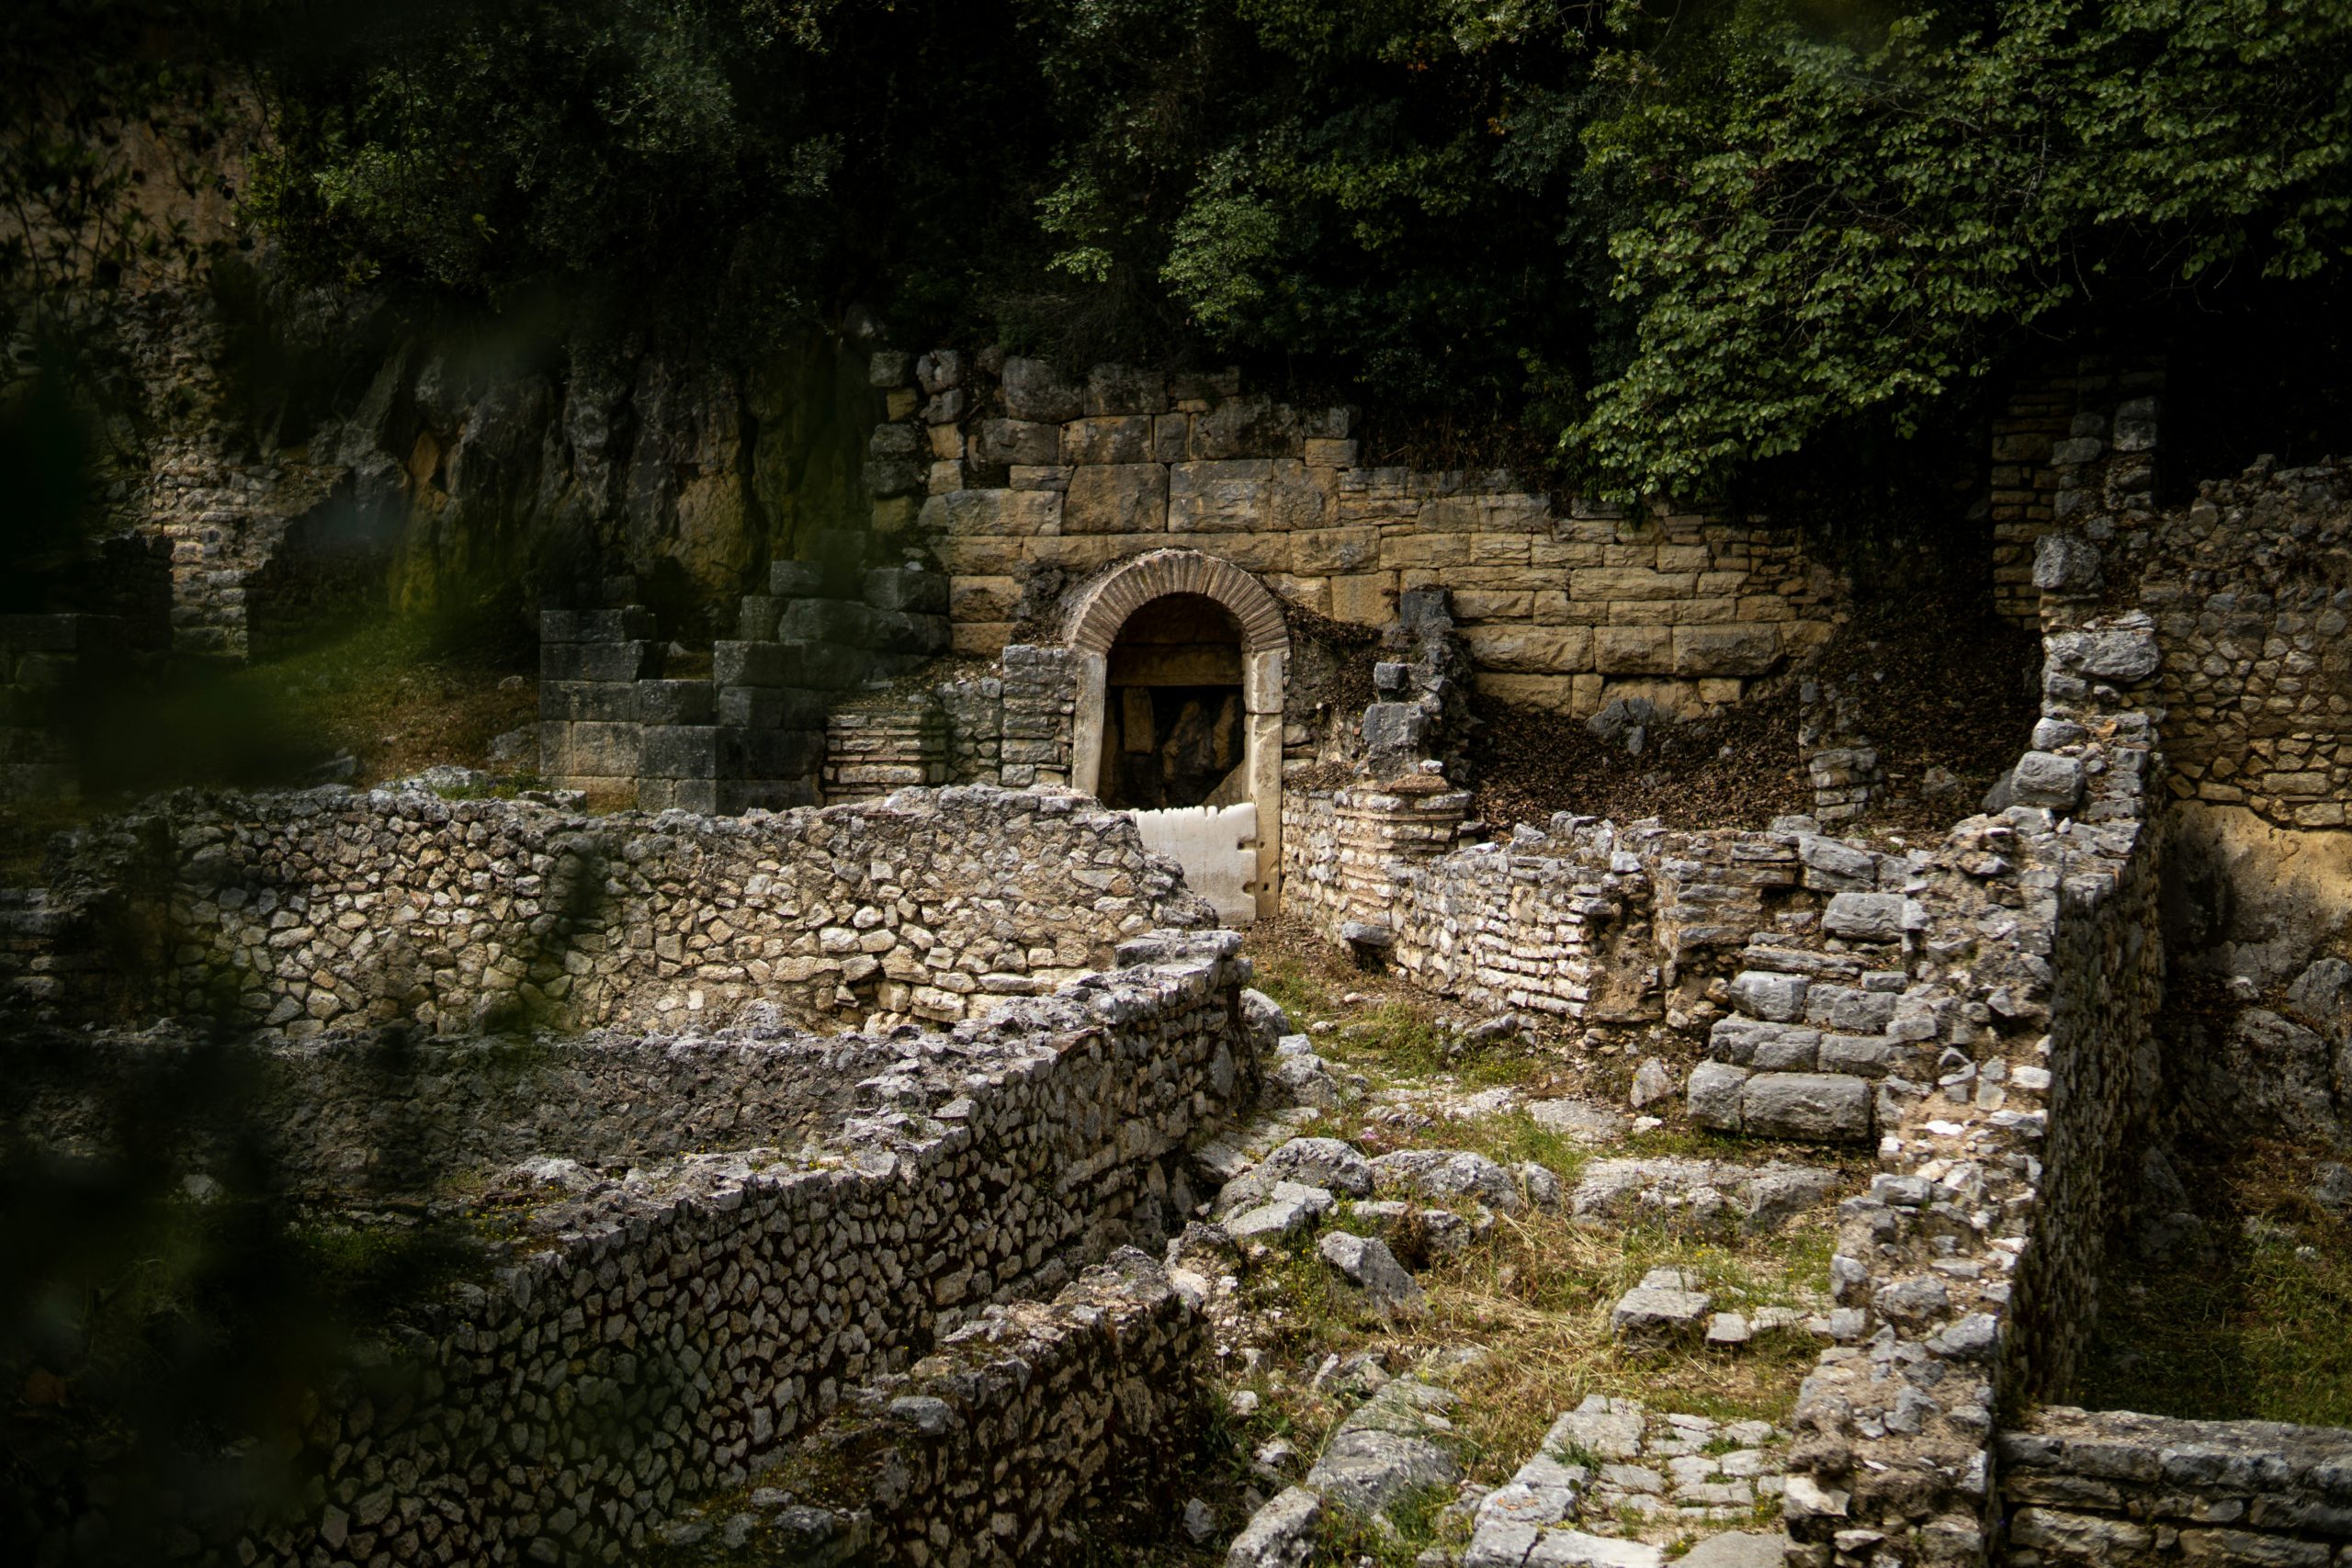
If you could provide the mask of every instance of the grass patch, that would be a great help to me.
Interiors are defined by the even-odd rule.
[[[518,648],[443,620],[385,616],[360,623],[332,642],[264,663],[231,668],[189,668],[159,694],[123,697],[119,711],[93,728],[91,773],[105,790],[138,792],[187,784],[263,785],[300,782],[321,762],[347,752],[358,761],[354,784],[365,785],[442,762],[485,767],[492,738],[536,719],[537,682]]]
[[[1589,1228],[1549,1214],[1503,1219],[1487,1243],[1422,1276],[1432,1303],[1432,1326],[1444,1340],[1483,1344],[1493,1353],[1456,1379],[1474,1479],[1498,1485],[1530,1455],[1557,1416],[1593,1393],[1637,1398],[1654,1409],[1690,1412],[1723,1420],[1760,1419],[1785,1424],[1800,1382],[1815,1363],[1817,1348],[1802,1336],[1774,1336],[1735,1352],[1713,1351],[1695,1343],[1640,1346],[1616,1339],[1609,1328],[1609,1310],[1649,1269],[1676,1266],[1695,1274],[1724,1311],[1806,1303],[1823,1279],[1836,1232],[1827,1215],[1771,1236],[1719,1241],[1665,1227]]]
[[[1630,1344],[1610,1332],[1609,1309],[1651,1269],[1674,1266],[1692,1273],[1724,1311],[1782,1305],[1815,1308],[1835,1240],[1835,1216],[1824,1211],[1770,1235],[1710,1235],[1667,1224],[1591,1228],[1546,1213],[1499,1217],[1488,1237],[1464,1252],[1429,1264],[1418,1276],[1430,1302],[1427,1319],[1393,1327],[1363,1316],[1307,1239],[1259,1266],[1247,1284],[1254,1316],[1272,1327],[1278,1359],[1309,1368],[1322,1356],[1387,1347],[1414,1358],[1446,1346],[1482,1345],[1490,1354],[1450,1378],[1463,1403],[1454,1415],[1466,1469],[1482,1484],[1500,1484],[1532,1453],[1555,1418],[1594,1393],[1638,1398],[1654,1409],[1786,1424],[1799,1383],[1815,1364],[1817,1347],[1803,1335],[1778,1334],[1730,1353],[1695,1343]],[[1343,1411],[1320,1394],[1261,1377],[1262,1435],[1286,1435],[1307,1454],[1317,1452]],[[1331,1224],[1345,1226],[1344,1205]]]
[[[2184,1184],[2201,1207],[2217,1254],[2148,1264],[2118,1253],[2102,1285],[2100,1319],[2071,1401],[2094,1409],[2121,1409],[2197,1419],[2262,1419],[2352,1427],[2352,1224],[2323,1209],[2309,1193],[2315,1152],[2271,1142],[2230,1150],[2204,1149],[2181,1163]]]

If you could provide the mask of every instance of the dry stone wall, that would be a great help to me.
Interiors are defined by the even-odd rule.
[[[2040,540],[2054,531],[2097,526],[2103,532],[2154,508],[2164,375],[2160,362],[2095,354],[2018,384],[1994,422],[1990,496],[1995,601],[1999,611],[2030,630],[2039,626],[2041,585],[2035,578]]]
[[[1109,965],[1114,942],[1154,925],[1214,923],[1214,911],[1184,890],[1175,866],[1147,855],[1131,824],[1080,797],[981,787],[902,795],[876,804],[730,818],[631,814],[589,818],[527,803],[334,790],[275,796],[180,796],[84,834],[57,895],[121,907],[125,886],[147,890],[115,911],[111,924],[146,947],[115,964],[115,981],[151,976],[144,1012],[213,1017],[300,1039],[334,1029],[405,1020],[440,1032],[499,1026],[627,1026],[725,1018],[751,1001],[772,1000],[801,1019],[908,1015],[948,1021]],[[66,1010],[94,999],[87,970],[33,960],[17,978]]]
[[[1206,1321],[1142,1252],[1125,1249],[1047,1302],[988,1307],[912,1368],[850,1392],[836,1415],[755,1497],[753,1509],[703,1518],[671,1535],[689,1539],[686,1561],[731,1561],[730,1535],[790,1562],[966,1564],[976,1568],[1096,1559],[1080,1532],[1092,1516],[1159,1503],[1163,1515],[1182,1478],[1198,1472],[1197,1442],[1209,1404],[1204,1376],[1209,1347]]]
[[[2000,1490],[2007,1508],[2005,1560],[2016,1568],[2081,1564],[2259,1564],[2266,1568],[2336,1568],[2352,1560],[2352,1432],[2272,1423],[2197,1421],[2049,1406],[1999,1438]]]
[[[2142,615],[2083,619],[2059,605],[2047,637],[2043,722],[2012,778],[2031,803],[1961,823],[1905,892],[1917,911],[1900,949],[1916,989],[1940,989],[1950,1026],[1929,1081],[1887,1079],[1880,1090],[1880,1172],[1867,1195],[1847,1201],[1831,1278],[1849,1341],[1826,1351],[1799,1394],[1786,1513],[1794,1560],[1818,1567],[1984,1561],[1996,1540],[1993,1413],[2063,1381],[2096,1310],[2098,1272],[2124,1189],[2119,1176],[2154,1113],[2156,1049],[2152,1027],[2164,974],[2153,902],[2162,843],[2154,817],[2154,736],[2141,687],[2087,675],[2070,648],[2133,646],[2132,664],[2153,668],[2153,629]]]
[[[711,1492],[741,1486],[854,1388],[902,1368],[944,1336],[959,1356],[974,1345],[952,1337],[993,1304],[1059,1291],[1086,1264],[1134,1241],[1156,1247],[1192,1204],[1181,1152],[1255,1092],[1257,1066],[1239,997],[1249,971],[1231,934],[1164,932],[1130,947],[1136,963],[944,1034],[783,1043],[836,1055],[842,1069],[862,1071],[846,1113],[814,1143],[791,1106],[748,1107],[726,1150],[640,1168],[621,1179],[586,1168],[575,1156],[612,1152],[600,1134],[549,1134],[533,1160],[491,1186],[521,1240],[512,1264],[424,1310],[364,1382],[321,1391],[294,1466],[316,1479],[292,1515],[258,1521],[220,1510],[200,1520],[192,1560],[248,1564],[606,1562],[639,1560],[657,1531]],[[1172,1365],[1198,1332],[1158,1317],[1157,1397],[1173,1403],[1185,1386]],[[1017,1390],[971,1388],[967,1412],[1001,1425],[1019,1416]],[[107,1523],[59,1500],[48,1526],[101,1537]],[[1050,1454],[1082,1485],[1099,1450]],[[969,1507],[968,1492],[940,1492],[941,1513]],[[639,1048],[661,1056],[680,1042],[656,1037]],[[1136,1370],[1112,1367],[1113,1398]],[[285,1125],[291,1140],[329,1131]]]
[[[239,1054],[249,1100],[246,1123],[227,1132],[261,1131],[271,1139],[271,1166],[293,1193],[340,1207],[428,1198],[440,1187],[540,1157],[559,1157],[598,1174],[707,1150],[763,1145],[793,1150],[831,1135],[859,1100],[864,1081],[896,1066],[903,1054],[896,1045],[853,1034],[819,1042],[781,1024],[771,1007],[718,1033],[654,1037],[602,1031],[560,1039],[432,1037],[396,1028],[345,1032]],[[96,1155],[104,1153],[119,1089],[146,1074],[159,1081],[221,1061],[207,1041],[170,1029],[136,1039],[30,1030],[12,1048],[7,1107],[12,1125],[38,1127],[50,1145]],[[183,1157],[199,1170],[235,1161],[209,1125],[186,1125]]]
[[[2173,793],[2217,804],[2241,805],[2283,828],[2343,828],[2352,790],[2352,467],[2329,464],[2273,474],[2259,467],[2236,479],[2207,484],[2190,507],[2155,520],[2112,574],[2156,621],[2163,660],[2159,686]]]
[[[1818,645],[1832,629],[1840,585],[1806,557],[1793,529],[1682,513],[1633,518],[1577,505],[1562,510],[1502,474],[1427,473],[1363,465],[1346,409],[1297,409],[1245,392],[1233,373],[1194,377],[1098,366],[1080,385],[1039,360],[945,353],[876,355],[871,376],[888,401],[867,467],[877,533],[933,552],[949,575],[956,651],[991,657],[1050,621],[1064,588],[1116,561],[1174,544],[1198,548],[1252,573],[1290,606],[1373,628],[1394,620],[1402,591],[1445,586],[1482,690],[1507,698],[1587,715],[1618,695],[1645,695],[1676,711],[1721,705]]]

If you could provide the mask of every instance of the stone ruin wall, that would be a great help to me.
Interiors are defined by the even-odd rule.
[[[2039,541],[2049,533],[2093,526],[2103,536],[2111,534],[2119,522],[2154,511],[2164,375],[2160,361],[2088,354],[2020,381],[1993,420],[1990,516],[1993,536],[1992,574],[1996,604],[2000,612],[2029,630],[2038,627],[2041,584],[2034,580]]]
[[[824,1562],[1027,1563],[1085,1556],[1072,1527],[1108,1507],[1148,1499],[1171,1514],[1187,1477],[1196,1476],[1210,1396],[1208,1324],[1142,1251],[1124,1249],[1047,1302],[990,1306],[945,1337],[910,1371],[885,1375],[852,1393],[827,1429],[803,1445],[804,1461],[788,1478],[821,1477],[772,1536]]]
[[[2161,660],[2148,616],[2049,593],[2044,716],[2011,780],[2014,806],[1960,823],[1942,844],[1900,852],[1826,836],[1801,818],[1763,830],[1682,833],[1565,817],[1504,842],[1449,850],[1444,831],[1399,836],[1383,826],[1419,800],[1357,798],[1353,870],[1291,883],[1335,935],[1343,917],[1400,969],[1444,994],[1580,1020],[1631,998],[1712,1028],[1688,1089],[1692,1121],[1722,1131],[1814,1141],[1876,1141],[1882,1168],[1869,1194],[1849,1201],[1832,1271],[1837,1339],[1801,1393],[1787,1519],[1799,1568],[1984,1561],[1998,1540],[1992,1456],[1996,1409],[2064,1382],[2091,1314],[2124,1167],[2153,1119],[2163,954],[2154,903],[2161,852],[2151,684]],[[1309,856],[1347,862],[1340,793]]]
[[[942,1021],[1109,966],[1115,942],[1152,926],[1215,923],[1170,863],[1147,856],[1132,825],[1080,798],[982,788],[911,795],[870,805],[730,819],[630,814],[597,818],[532,805],[331,789],[280,796],[178,796],[81,834],[40,915],[50,936],[15,958],[17,989],[56,1009],[216,1017],[291,1039],[402,1019],[444,1033],[490,1027],[638,1028],[723,1019],[761,999],[804,1020],[910,1015]],[[82,938],[52,949],[81,910]]]
[[[2193,503],[2124,542],[2120,559],[2083,589],[2131,594],[2157,622],[2165,652],[2159,685],[2173,794],[2218,806],[2242,807],[2283,829],[2344,828],[2352,794],[2352,468],[2324,464],[2275,474],[2255,469],[2238,479],[2208,483]]]
[[[1999,1441],[2000,1489],[2008,1516],[2007,1561],[2018,1568],[2130,1563],[2259,1564],[2266,1568],[2340,1568],[2352,1559],[2352,1449],[2341,1432],[2256,1421],[2195,1421],[2052,1406],[2039,1411],[2018,1430],[2004,1432]]]
[[[1296,616],[1378,630],[1396,620],[1403,593],[1442,587],[1478,689],[1494,697],[1589,715],[1614,697],[1645,697],[1674,712],[1712,712],[1792,666],[1826,640],[1840,615],[1845,584],[1805,554],[1794,528],[1679,512],[1632,517],[1525,492],[1508,477],[1361,467],[1345,410],[1299,410],[1242,392],[1233,373],[1192,378],[1098,366],[1080,387],[1038,360],[944,353],[875,355],[870,378],[887,401],[864,476],[876,499],[870,534],[837,529],[801,541],[813,558],[774,563],[767,593],[743,596],[734,637],[716,644],[715,697],[666,679],[651,615],[608,593],[602,611],[543,615],[542,774],[561,786],[639,794],[642,804],[728,811],[847,798],[907,784],[1069,783],[1078,673],[1059,642],[1070,604],[1106,571],[1159,548],[1190,548],[1249,572]],[[1291,778],[1330,760],[1332,713],[1320,671],[1295,658],[1283,673],[1282,765]],[[863,681],[909,674],[926,658],[949,650],[986,669],[894,688],[888,702],[851,694]]]
[[[243,1053],[253,1125],[292,1132],[271,1147],[272,1168],[295,1193],[334,1206],[406,1201],[444,1183],[469,1184],[504,1168],[554,1154],[598,1173],[749,1144],[793,1149],[831,1136],[858,1102],[864,1081],[893,1067],[903,1055],[895,1044],[851,1034],[816,1042],[778,1022],[779,1009],[760,1008],[718,1032],[655,1036],[600,1030],[550,1043],[511,1037],[422,1035],[401,1026],[343,1031]],[[102,1089],[207,1067],[212,1043],[177,1029],[143,1036],[33,1034],[17,1061],[33,1065],[10,1089],[9,1116],[60,1148],[99,1150],[111,1134]],[[195,1126],[185,1156],[198,1169],[235,1156]]]
[[[947,1416],[971,1433],[980,1468],[960,1472],[941,1517],[1005,1517],[1042,1529],[1052,1495],[1019,1484],[1048,1472],[1077,1496],[1096,1478],[1120,1475],[1180,1425],[1202,1335],[1195,1317],[1129,1261],[1116,1278],[1080,1277],[1083,1266],[1134,1240],[1155,1248],[1190,1206],[1182,1150],[1255,1093],[1257,1049],[1238,998],[1249,969],[1230,934],[1167,932],[1129,945],[1130,964],[944,1034],[807,1041],[779,1030],[553,1046],[541,1089],[635,1093],[644,1077],[566,1067],[566,1054],[799,1055],[835,1102],[746,1103],[727,1131],[724,1153],[689,1156],[617,1182],[577,1162],[653,1155],[630,1120],[492,1135],[492,1158],[526,1145],[544,1157],[492,1180],[528,1234],[512,1265],[424,1310],[368,1379],[324,1391],[293,1466],[316,1480],[297,1517],[257,1520],[218,1512],[202,1521],[201,1560],[248,1563],[617,1562],[640,1556],[654,1531],[711,1493],[740,1486],[839,1407],[905,1413],[906,1382],[868,1387],[938,1341],[950,1360],[922,1363],[911,1396],[926,1420],[937,1380],[1023,1324],[1038,1330],[989,1365],[1037,1373],[957,1382]],[[82,1036],[17,1037],[10,1042],[12,1097],[49,1076],[86,1086]],[[1027,1421],[1039,1394],[1088,1379],[1083,1424]],[[324,1167],[339,1123],[295,1119],[272,1124]],[[456,1055],[441,1056],[447,1104],[499,1102]],[[1100,1348],[1104,1304],[1144,1329]],[[1044,1315],[1011,1304],[1077,1280],[1077,1291]],[[888,1530],[905,1519],[871,1507],[842,1528]],[[303,1075],[303,1047],[260,1047]],[[1141,1379],[1152,1396],[1137,1408],[1122,1396]],[[940,1482],[936,1445],[922,1473]],[[674,1063],[640,1068],[657,1082]]]

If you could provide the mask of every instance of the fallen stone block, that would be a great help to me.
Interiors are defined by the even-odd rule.
[[[1693,1282],[1679,1269],[1657,1269],[1645,1276],[1641,1284],[1623,1296],[1611,1309],[1611,1332],[1622,1337],[1670,1337],[1699,1333],[1713,1303],[1709,1294],[1688,1288]]]
[[[1227,1568],[1304,1568],[1312,1556],[1323,1504],[1321,1496],[1295,1484],[1285,1489],[1260,1508],[1229,1547],[1226,1558]]]
[[[1276,1183],[1267,1201],[1224,1221],[1224,1229],[1236,1245],[1246,1245],[1252,1241],[1276,1242],[1298,1235],[1335,1206],[1336,1199],[1328,1190],[1285,1181]]]
[[[1457,1403],[1452,1394],[1408,1377],[1390,1383],[1343,1421],[1305,1481],[1307,1489],[1358,1516],[1374,1517],[1408,1492],[1457,1483],[1464,1472],[1453,1450],[1453,1428],[1445,1415]]]

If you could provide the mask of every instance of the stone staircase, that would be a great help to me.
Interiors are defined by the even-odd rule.
[[[1510,1481],[1486,1495],[1477,1506],[1471,1541],[1460,1560],[1464,1568],[1665,1568],[1668,1544],[1699,1537],[1679,1562],[1706,1568],[1781,1568],[1785,1540],[1777,1529],[1758,1529],[1784,1485],[1786,1433],[1761,1420],[1722,1423],[1698,1415],[1653,1413],[1634,1400],[1594,1395],[1561,1416]]]
[[[1879,1089],[1891,1078],[1917,1084],[1931,1080],[1949,998],[1912,987],[1905,940],[1925,926],[1925,911],[1904,892],[1909,871],[1907,861],[1807,833],[1798,840],[1804,887],[1829,897],[1820,908],[1786,911],[1749,934],[1726,990],[1734,1013],[1713,1023],[1706,1060],[1690,1074],[1689,1112],[1697,1124],[1720,1131],[1806,1142],[1867,1142],[1874,1135]]]
[[[817,804],[824,791],[830,713],[849,694],[907,673],[948,650],[947,579],[916,565],[870,565],[871,535],[839,529],[811,535],[806,559],[773,563],[765,592],[741,597],[734,636],[713,643],[708,674],[675,671],[632,578],[605,583],[603,609],[542,613],[541,772],[560,785],[619,793],[633,788],[640,807],[729,814]]]

